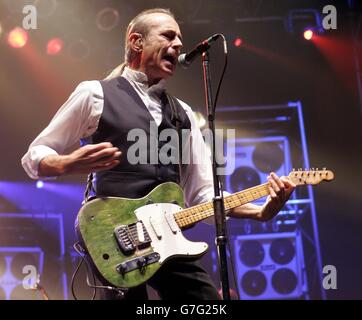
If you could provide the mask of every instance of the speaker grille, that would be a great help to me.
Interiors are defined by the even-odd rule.
[[[265,252],[260,242],[255,240],[250,240],[242,242],[239,254],[241,260],[246,266],[250,267],[254,267],[262,263],[263,259],[264,261]]]
[[[283,268],[278,270],[273,274],[272,279],[272,285],[275,290],[276,291],[281,294],[289,294],[295,290],[298,281],[295,273],[291,270],[286,268]]]
[[[262,272],[255,270],[251,270],[246,272],[243,276],[241,281],[241,285],[243,289],[248,295],[253,296],[258,296],[264,293],[265,290],[267,285],[267,281],[265,276]]]

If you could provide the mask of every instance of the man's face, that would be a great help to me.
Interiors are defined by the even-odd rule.
[[[182,47],[182,38],[179,26],[173,18],[165,14],[153,14],[148,17],[149,28],[148,33],[143,40],[143,50],[141,55],[140,70],[146,74],[151,82],[155,82],[172,76],[175,70],[178,56]]]

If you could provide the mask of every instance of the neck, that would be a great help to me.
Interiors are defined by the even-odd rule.
[[[135,60],[128,64],[128,67],[132,69],[133,70],[144,73],[147,76],[148,84],[149,87],[158,83],[163,78],[155,78],[151,76],[149,72],[143,67],[140,65],[139,61]]]

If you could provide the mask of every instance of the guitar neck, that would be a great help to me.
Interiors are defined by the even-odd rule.
[[[176,222],[180,228],[185,228],[190,226],[200,221],[210,217],[214,215],[213,202],[208,202],[180,211],[182,212],[175,213],[174,216]],[[229,210],[239,206],[250,202],[268,195],[269,194],[268,183],[265,183],[260,185],[250,188],[244,190],[230,195],[224,198],[224,204],[225,210]]]
[[[202,204],[186,209],[174,214],[175,219],[180,228],[184,228],[192,225],[199,221],[203,220],[214,215],[213,202],[208,202],[203,204]],[[224,198],[224,204],[225,210],[229,210],[252,201],[263,197],[269,195],[269,189],[268,187],[269,183],[265,183],[260,185],[246,189],[228,196]],[[297,186],[302,185],[315,185],[323,181],[332,181],[334,178],[334,174],[332,171],[324,169],[322,170],[304,170],[299,169],[298,171],[293,170],[288,176],[291,181]]]

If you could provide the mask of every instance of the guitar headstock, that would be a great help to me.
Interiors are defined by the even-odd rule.
[[[326,168],[321,169],[323,170],[316,169],[312,168],[314,169],[306,170],[299,169],[297,170],[293,169],[293,170],[288,176],[292,181],[294,184],[298,185],[302,185],[307,184],[314,185],[318,184],[322,181],[330,181],[334,179],[334,174],[331,170],[327,170]]]

